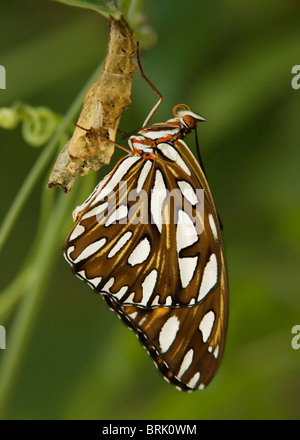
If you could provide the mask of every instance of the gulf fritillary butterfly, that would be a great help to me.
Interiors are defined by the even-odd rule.
[[[66,241],[64,254],[77,276],[89,284],[96,292],[101,293],[108,306],[135,332],[166,380],[181,390],[190,391],[203,388],[211,381],[219,366],[223,352],[227,326],[228,304],[228,284],[220,224],[213,200],[204,172],[183,139],[204,118],[192,112],[187,106],[181,104],[173,108],[173,118],[164,123],[148,125],[150,119],[162,100],[161,95],[153,86],[160,99],[147,118],[138,135],[129,137],[130,153],[119,161],[111,172],[100,182],[86,202],[75,210],[73,214],[76,223]]]

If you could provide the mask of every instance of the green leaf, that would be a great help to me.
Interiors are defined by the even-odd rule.
[[[111,14],[114,18],[119,19],[122,14],[121,6],[123,2],[120,0],[54,0],[73,6],[80,7],[94,10],[106,17],[109,17]]]

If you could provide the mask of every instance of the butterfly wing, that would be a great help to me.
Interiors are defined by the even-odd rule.
[[[192,391],[205,388],[214,376],[220,364],[223,354],[227,320],[227,305],[222,294],[222,283],[226,282],[222,274],[222,279],[218,288],[208,300],[190,307],[172,308],[173,307],[143,308],[135,306],[122,306],[108,296],[104,297],[109,307],[117,313],[129,328],[135,331],[140,341],[145,347],[166,380],[172,383],[179,389],[185,391]]]
[[[216,372],[222,356],[227,324],[227,300],[228,290],[222,240],[218,219],[211,194],[202,170],[184,142],[178,141],[174,143],[158,143],[155,155],[139,156],[128,156],[121,160],[99,186],[77,214],[78,220],[67,240],[65,247],[65,256],[76,274],[87,282],[98,292],[103,294],[108,305],[121,316],[125,323],[134,330],[167,380],[184,390],[193,390],[207,385]]]

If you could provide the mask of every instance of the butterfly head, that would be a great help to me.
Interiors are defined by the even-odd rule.
[[[188,132],[191,130],[196,128],[198,122],[204,122],[207,120],[206,119],[199,115],[191,111],[189,107],[187,105],[183,104],[177,104],[173,109],[173,114],[176,119],[181,123],[183,129]]]

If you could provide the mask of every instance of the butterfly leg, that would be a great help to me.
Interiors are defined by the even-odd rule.
[[[145,75],[141,64],[139,50],[139,44],[137,44],[137,58],[139,69],[140,69],[141,75],[150,86],[159,98],[158,102],[156,103],[148,115],[142,127],[148,126],[149,122],[160,105],[163,99],[162,95],[161,94],[148,78]]]

